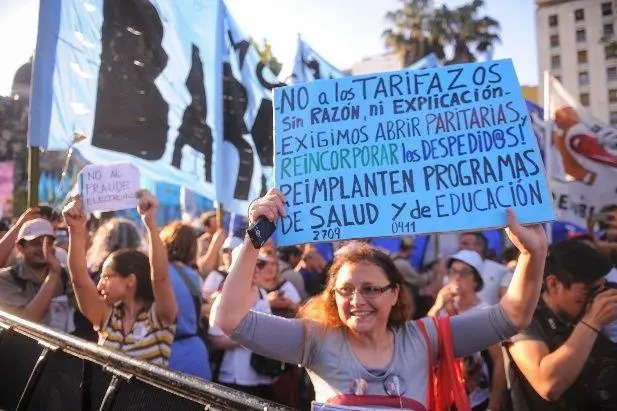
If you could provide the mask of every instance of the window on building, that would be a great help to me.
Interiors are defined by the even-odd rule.
[[[609,118],[610,124],[614,126],[617,125],[617,111],[610,111],[609,116]]]
[[[579,96],[579,100],[582,106],[588,107],[590,104],[590,94],[588,93],[581,93]]]
[[[550,15],[548,19],[549,21],[549,25],[550,27],[554,27],[558,26],[558,16],[556,15]]]
[[[609,101],[610,103],[614,103],[617,102],[617,89],[609,89]]]
[[[579,75],[579,85],[582,86],[588,86],[589,84],[589,76],[588,72],[584,71],[586,72],[580,72]]]
[[[561,67],[561,62],[560,55],[556,55],[551,57],[551,68],[554,69],[560,69]]]
[[[606,71],[607,73],[607,81],[617,81],[617,67],[608,67]]]
[[[605,58],[607,59],[611,59],[617,57],[617,46],[613,45],[607,45],[609,46],[605,46]]]
[[[610,16],[613,14],[613,10],[612,3],[610,2],[604,2],[606,3],[602,3],[601,8],[602,12],[602,16]]]
[[[610,38],[614,36],[614,25],[611,23],[607,24],[604,24],[603,27],[603,36],[606,38]]]
[[[557,35],[551,35],[550,38],[550,46],[553,48],[559,47],[559,36]]]
[[[575,21],[584,21],[585,17],[584,13],[584,9],[576,9],[574,13]]]
[[[577,54],[578,63],[580,64],[584,64],[588,62],[588,57],[587,50],[579,50]]]
[[[584,29],[580,29],[576,31],[576,41],[579,42],[585,42],[586,40],[586,30]]]

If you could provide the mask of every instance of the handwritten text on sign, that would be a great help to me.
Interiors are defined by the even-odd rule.
[[[137,205],[136,193],[140,187],[140,174],[138,169],[133,165],[129,163],[112,163],[108,164],[94,164],[84,167],[79,174],[79,179],[80,189],[84,210],[88,212],[97,211],[114,211],[135,208]]]
[[[416,71],[406,71],[312,82],[308,84],[275,89],[275,185],[287,196],[289,216],[277,223],[277,237],[281,245],[352,238],[390,236],[496,227],[506,225],[505,208],[513,208],[522,223],[548,221],[554,218],[543,165],[514,69],[510,59]]]

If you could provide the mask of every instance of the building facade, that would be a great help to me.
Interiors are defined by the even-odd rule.
[[[540,88],[539,96],[542,101],[544,88],[543,79],[544,72],[548,71],[560,80],[568,92],[575,97],[597,117],[617,126],[617,42],[615,35],[617,11],[616,0],[536,0],[537,43],[538,47],[538,62],[540,73]]]
[[[398,70],[402,69],[402,61],[400,55],[395,52],[388,52],[381,55],[367,57],[358,62],[354,63],[350,69],[351,75],[357,75],[368,74]]]

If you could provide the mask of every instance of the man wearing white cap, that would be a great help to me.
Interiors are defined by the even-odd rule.
[[[5,310],[31,321],[40,322],[66,332],[72,332],[74,328],[71,304],[66,294],[69,286],[67,274],[56,257],[54,250],[55,233],[52,225],[47,219],[37,218],[26,222],[22,225],[16,238],[15,247],[20,255],[20,261],[17,265],[0,269],[0,306]]]

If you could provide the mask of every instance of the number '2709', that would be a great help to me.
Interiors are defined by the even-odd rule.
[[[396,221],[392,223],[392,232],[393,234],[404,233],[412,233],[416,231],[416,222],[406,222],[400,221],[396,222]]]
[[[336,228],[325,229],[319,230],[313,230],[313,240],[315,241],[340,239],[341,231],[340,227],[336,227]]]

